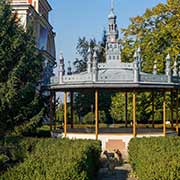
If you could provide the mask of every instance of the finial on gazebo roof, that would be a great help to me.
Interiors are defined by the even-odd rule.
[[[91,48],[89,46],[87,53],[87,57],[88,61],[91,61],[92,56],[91,52]]]
[[[137,50],[137,53],[140,54],[141,52],[141,50],[140,45]]]
[[[170,62],[171,58],[169,52],[167,56],[166,55],[166,60],[169,60]]]
[[[177,64],[177,60],[174,61],[173,70],[173,76],[178,76],[178,69]]]
[[[97,54],[96,50],[94,50],[93,59],[97,59]]]
[[[168,77],[168,82],[171,82],[171,67],[170,66],[171,58],[169,53],[166,57],[166,74]]]
[[[153,70],[153,74],[156,75],[157,73],[157,60],[154,61]]]
[[[88,52],[88,54],[91,53],[91,47],[89,47],[88,50],[87,54]]]
[[[92,59],[91,48],[89,47],[87,54],[87,69],[88,73],[91,73],[92,69]]]
[[[72,74],[71,62],[69,60],[68,63],[68,69],[67,74],[70,75]]]
[[[137,50],[136,50],[133,57],[134,57],[134,82],[138,82],[139,80],[139,69],[140,71],[139,62],[139,55]]]
[[[133,56],[136,61],[138,56],[137,51],[135,51],[134,56]]]
[[[97,80],[98,66],[98,59],[97,61],[98,58],[97,53],[95,48],[93,56],[92,69],[92,73],[93,81],[96,82]]]
[[[64,59],[63,54],[64,53],[60,52],[60,56],[59,61],[60,61],[58,75],[59,82],[60,84],[63,83],[63,75],[65,74],[64,63]]]
[[[64,64],[64,60],[63,53],[61,50],[60,55],[60,59],[59,57],[60,63],[60,64]]]

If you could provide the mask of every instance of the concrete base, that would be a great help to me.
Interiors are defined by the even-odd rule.
[[[99,134],[98,139],[99,140],[101,141],[102,145],[102,151],[106,150],[111,151],[119,149],[122,154],[123,159],[127,159],[128,157],[128,147],[129,141],[134,137],[130,134]],[[77,133],[68,133],[66,137],[70,139],[89,139],[94,140],[96,139],[95,134],[81,133],[83,134]],[[136,137],[154,137],[163,136],[163,134],[158,133],[158,134],[139,135]],[[64,133],[62,133],[62,137],[64,137]]]

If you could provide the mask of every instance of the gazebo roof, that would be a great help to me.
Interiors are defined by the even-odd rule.
[[[130,63],[124,63],[119,61],[115,61],[103,63],[97,63],[97,56],[90,57],[87,66],[87,71],[76,74],[72,74],[69,66],[69,71],[67,75],[65,75],[64,67],[64,63],[61,58],[60,63],[58,76],[52,77],[50,87],[50,89],[59,91],[63,90],[86,89],[100,88],[101,89],[152,89],[167,89],[180,88],[180,81],[178,69],[177,67],[174,67],[172,74],[170,66],[170,57],[168,56],[166,61],[166,72],[163,74],[157,74],[156,69],[156,63],[154,66],[153,73],[145,73],[141,71],[141,57],[137,55],[134,58],[134,62]]]

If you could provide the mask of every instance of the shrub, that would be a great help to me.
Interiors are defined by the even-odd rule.
[[[83,119],[83,123],[86,124],[94,124],[95,122],[95,116],[93,112],[90,112],[86,114]],[[99,111],[99,123],[106,123],[106,115],[104,111]]]
[[[0,174],[8,168],[12,167],[17,164],[23,161],[28,155],[28,153],[32,152],[34,148],[37,141],[37,139],[28,138],[14,137],[4,137],[4,139],[0,141]]]
[[[153,138],[136,138],[131,140],[129,144],[128,151],[129,149],[129,159],[133,169],[137,175],[140,180],[171,180],[175,180],[180,179],[180,138],[178,137],[156,137]]]
[[[92,180],[98,169],[99,165],[99,158],[101,149],[100,142],[96,141],[86,140],[79,140],[57,139],[39,139],[32,154],[31,152],[24,162],[15,167],[8,170],[0,179],[5,180],[11,179],[12,180],[19,179],[17,180],[29,179],[33,180],[34,179],[45,179],[58,180],[56,179],[63,180]]]

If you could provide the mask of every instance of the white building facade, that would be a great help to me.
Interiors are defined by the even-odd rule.
[[[12,7],[13,13],[16,13],[16,15],[19,21],[24,28],[26,30],[28,26],[29,25],[33,27],[34,36],[36,41],[36,45],[37,47],[40,51],[45,59],[44,64],[43,63],[44,70],[42,74],[41,83],[39,84],[44,85],[48,85],[50,81],[50,77],[53,76],[53,69],[56,64],[55,59],[56,54],[55,49],[55,33],[53,32],[53,28],[49,21],[49,13],[52,9],[50,5],[47,0],[10,0],[10,3]]]

